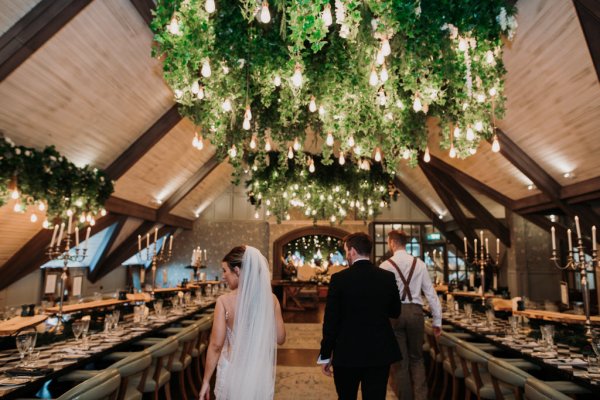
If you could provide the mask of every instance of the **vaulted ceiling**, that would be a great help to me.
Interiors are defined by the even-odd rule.
[[[51,144],[77,165],[87,164],[106,169],[115,182],[115,193],[106,206],[110,212],[104,225],[120,223],[103,261],[112,267],[133,254],[137,236],[158,227],[165,233],[192,226],[193,220],[230,185],[231,166],[216,161],[213,147],[207,142],[202,152],[192,148],[193,124],[177,114],[172,94],[162,78],[161,63],[150,56],[152,34],[148,26],[153,0],[89,0],[83,1],[24,0],[3,2],[0,8],[0,131],[17,143],[38,148]],[[434,128],[430,130],[431,163],[420,167],[397,166],[398,187],[443,229],[455,226],[465,233],[473,228],[459,223],[463,214],[465,224],[483,217],[477,203],[494,219],[504,219],[506,209],[518,211],[540,225],[547,223],[538,215],[553,212],[565,214],[586,213],[591,219],[598,218],[593,208],[600,197],[600,82],[600,50],[594,25],[600,20],[600,6],[590,0],[558,1],[529,0],[517,2],[519,27],[515,39],[505,45],[507,111],[500,122],[502,153],[492,153],[490,144],[482,143],[476,155],[464,160],[453,159],[437,145],[439,137]],[[28,214],[13,214],[10,204],[0,209],[0,274],[6,275],[7,268],[33,264],[24,257],[34,251],[42,263],[47,232],[41,231],[41,221],[30,223]],[[109,219],[110,215],[125,215],[130,220]]]

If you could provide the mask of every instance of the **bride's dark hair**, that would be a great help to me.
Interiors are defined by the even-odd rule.
[[[246,246],[236,246],[227,253],[222,260],[222,262],[226,262],[228,266],[232,272],[235,267],[242,268],[242,263],[243,257],[246,250]]]

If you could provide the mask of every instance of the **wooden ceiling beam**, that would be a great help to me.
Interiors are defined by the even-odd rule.
[[[4,80],[34,53],[47,42],[73,18],[89,4],[92,0],[42,0],[0,37],[0,82]]]
[[[160,207],[157,212],[157,218],[162,219],[168,216],[169,212],[173,209],[191,192],[220,164],[218,158],[215,154],[200,167],[196,173],[192,176],[169,197]]]
[[[470,193],[458,182],[441,170],[431,165],[426,166],[431,169],[431,173],[436,176],[439,181],[443,183],[447,192],[448,192],[468,209],[474,216],[478,220],[482,222],[485,227],[489,230],[507,247],[511,247],[510,233],[509,229],[501,223]],[[467,224],[472,227],[468,219]]]
[[[3,276],[0,280],[0,290],[4,289],[20,279],[40,268],[41,265],[48,261],[48,257],[46,253],[52,237],[53,229],[42,229],[14,254],[0,269],[0,276]],[[119,217],[109,212],[107,215],[98,219],[91,230],[91,236],[108,227],[117,221]],[[80,229],[80,237],[84,237],[87,226]]]
[[[90,274],[88,278],[91,282],[95,282],[117,268],[122,265],[122,263],[138,252],[138,235],[145,237],[149,232],[152,237],[152,231],[156,224],[154,221],[144,221],[141,225],[124,240],[103,262],[98,264],[95,270]],[[164,235],[177,229],[176,227],[166,226],[162,226],[158,231],[158,238],[160,238]]]
[[[419,196],[415,193],[401,180],[396,175],[394,178],[394,186],[407,197],[415,205],[420,209],[423,214],[430,218],[434,227],[444,234],[447,240],[455,246],[458,252],[463,253],[462,239],[453,231],[449,231],[444,223],[435,212],[431,210]]]
[[[580,22],[587,44],[599,81],[600,81],[600,42],[598,39],[600,36],[600,3],[596,0],[573,0],[574,6]]]
[[[192,229],[194,221],[174,215],[167,214],[159,218],[157,210],[150,207],[144,206],[134,202],[116,197],[111,196],[105,204],[105,209],[110,212],[137,218],[153,222],[161,223],[178,227],[185,229]]]
[[[451,193],[447,189],[447,184],[444,183],[445,176],[438,176],[427,163],[423,162],[420,156],[419,165],[431,185],[442,201],[449,212],[460,227],[460,229],[467,238],[469,244],[473,239],[477,238],[475,231],[469,223],[468,219]]]
[[[130,0],[132,4],[145,22],[150,25],[153,19],[152,11],[155,9],[156,5],[153,0]]]
[[[177,109],[177,105],[174,105],[164,114],[145,132],[133,143],[114,161],[107,167],[105,171],[110,179],[117,180],[122,176],[171,130],[176,125],[180,122],[182,118]]]
[[[574,204],[586,202],[596,201],[600,200],[600,177],[596,177],[562,187],[560,191],[560,199],[568,204]],[[514,201],[514,209],[521,212],[538,212],[557,207],[546,194],[541,193],[527,197]]]
[[[505,207],[511,209],[513,208],[514,201],[508,197],[460,170],[455,167],[432,155],[429,164],[466,186],[468,186]]]

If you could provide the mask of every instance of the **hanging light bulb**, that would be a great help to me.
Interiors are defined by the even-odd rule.
[[[314,173],[315,171],[314,161],[311,159],[309,162],[309,171],[310,173]]]
[[[449,153],[449,157],[451,158],[455,158],[456,156],[456,150],[453,144],[452,143],[450,149]]]
[[[468,48],[468,44],[465,38],[460,38],[458,46],[458,49],[463,52],[465,52]]]
[[[491,87],[493,88],[490,88],[488,92],[491,97],[494,97],[497,93],[497,89],[495,87]]]
[[[279,75],[275,75],[273,82],[276,87],[279,87],[281,84],[281,77]]]
[[[243,127],[244,130],[249,130],[251,126],[250,121],[249,119],[245,118],[244,118],[242,127]]]
[[[203,138],[202,135],[198,135],[198,141],[196,147],[197,150],[202,150],[204,146],[203,142]]]
[[[198,91],[197,96],[196,94],[198,100],[202,100],[205,96],[204,87],[202,86],[200,86]]]
[[[102,208],[100,211],[100,215],[102,216],[106,216],[107,212],[106,209]]]
[[[249,145],[252,150],[256,149],[257,145],[255,136],[253,135],[252,137]]]
[[[191,91],[192,93],[197,95],[199,91],[200,87],[200,85],[198,81],[194,81],[191,87]]]
[[[259,218],[259,214],[257,210],[254,215],[255,219],[258,219]]]
[[[293,159],[294,157],[294,153],[292,147],[290,146],[288,150],[288,155],[287,153],[288,159]]]
[[[20,202],[21,201],[17,201],[14,206],[13,209],[14,212],[22,212],[23,210],[23,208]]]
[[[252,114],[251,110],[250,105],[247,105],[245,112],[244,118],[250,120],[252,120]]]
[[[212,73],[211,67],[210,66],[209,59],[205,59],[203,62],[203,64],[201,70],[201,75],[206,78],[210,77]]]
[[[480,93],[478,94],[477,94],[476,98],[478,102],[483,103],[485,100],[486,99],[485,94],[481,93]]]
[[[383,54],[381,50],[380,49],[377,53],[376,57],[376,61],[377,65],[381,65],[384,64],[385,60],[385,56]]]
[[[270,150],[271,152],[272,147],[270,141],[270,139],[267,139],[265,145],[265,151],[269,152]]]
[[[95,226],[96,222],[94,218],[92,217],[90,220],[89,224],[91,225],[89,226]]]
[[[237,155],[237,150],[235,144],[233,144],[229,151],[229,154],[231,158],[235,158]]]
[[[205,7],[206,12],[210,14],[211,14],[216,10],[215,1],[213,0],[206,0]]]
[[[300,64],[296,64],[294,73],[292,77],[292,84],[297,88],[299,88],[302,84],[302,73]]]
[[[320,105],[318,111],[319,116],[322,117],[325,115],[325,109],[323,105]]]
[[[486,53],[486,62],[491,65],[494,65],[495,63],[495,58],[493,52],[490,50],[489,49]]]
[[[482,121],[476,121],[474,126],[476,131],[481,132],[483,129],[483,125]]]
[[[177,36],[181,35],[180,26],[179,22],[176,16],[174,15],[173,14],[172,18],[167,26],[167,30],[173,35]]]
[[[500,144],[497,135],[495,134],[493,138],[492,147],[492,151],[496,153],[500,151]]]
[[[470,141],[473,141],[475,139],[475,135],[473,129],[470,127],[468,127],[466,131],[466,139]]]
[[[311,97],[309,104],[309,111],[311,112],[315,112],[317,109],[315,98],[316,97],[312,96]]]
[[[296,151],[299,151],[301,147],[298,138],[295,138],[294,141],[293,145],[293,149]]]
[[[334,138],[331,132],[330,131],[327,135],[326,140],[326,144],[331,147],[334,143]]]
[[[347,142],[349,147],[353,147],[355,144],[355,142],[353,136],[351,136],[349,137]]]
[[[269,5],[267,1],[263,1],[260,13],[260,19],[262,23],[269,23],[271,19],[271,17],[269,9]]]
[[[42,226],[44,229],[48,229],[50,225],[48,220],[47,219],[43,219],[45,220],[43,221]]]
[[[196,131],[193,139],[192,144],[192,145],[194,148],[198,148],[199,142],[199,140],[197,132]]]
[[[333,224],[336,220],[336,216],[335,215],[331,215],[330,220]]]
[[[381,71],[380,74],[380,81],[383,83],[385,83],[389,78],[388,72],[385,64],[384,63]]]
[[[19,190],[15,189],[11,192],[11,199],[15,200],[19,198],[20,196]]]
[[[461,131],[459,127],[457,125],[454,129],[453,133],[455,138],[456,138],[460,137],[461,133]]]
[[[376,162],[381,162],[382,158],[381,152],[379,148],[376,148],[375,152],[374,159]]]
[[[229,100],[228,98],[223,101],[222,106],[223,111],[228,112],[230,112],[232,109],[232,105],[230,99]]]
[[[344,165],[345,164],[345,160],[344,153],[342,152],[340,152],[339,159],[339,161],[338,159],[340,165]]]
[[[86,222],[86,217],[85,213],[82,213],[79,219],[79,222],[83,224],[84,223]]]
[[[34,213],[32,213],[30,217],[30,221],[33,223],[37,222],[38,218],[36,214]]]
[[[383,55],[384,56],[386,57],[390,55],[391,53],[391,49],[389,41],[387,37],[385,37],[382,41],[381,51]]]
[[[45,204],[44,202],[40,202],[38,205],[38,207],[39,211],[44,212],[46,208]]]
[[[413,104],[413,110],[416,112],[418,112],[422,110],[422,104],[419,96],[417,95],[416,94]]]
[[[330,27],[333,22],[332,14],[331,12],[331,8],[330,4],[326,4],[324,8],[324,10],[322,14],[322,17],[325,27]]]
[[[291,218],[288,212],[287,214],[286,212],[285,219],[289,221]]]
[[[411,153],[409,149],[406,149],[404,150],[402,155],[403,159],[408,160],[410,157]]]
[[[427,163],[429,163],[431,159],[429,148],[427,145],[424,155],[423,160]]]
[[[472,155],[475,155],[477,151],[478,150],[474,147],[469,149],[469,153]]]
[[[387,97],[383,88],[381,88],[378,93],[378,102],[380,106],[385,106],[387,103]]]
[[[371,70],[369,81],[369,84],[372,86],[377,86],[379,82],[378,76],[374,66],[373,66]]]

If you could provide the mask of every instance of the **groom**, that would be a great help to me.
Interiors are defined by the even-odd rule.
[[[344,248],[350,268],[332,275],[326,304],[320,353],[318,361],[325,375],[332,376],[332,365],[335,387],[340,400],[356,400],[359,383],[361,384],[362,398],[366,400],[385,400],[390,365],[402,358],[389,319],[396,318],[400,315],[401,302],[394,274],[376,267],[369,261],[372,245],[370,237],[363,233],[353,233],[344,238]]]

